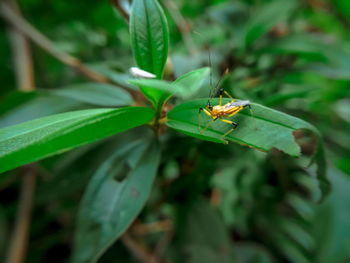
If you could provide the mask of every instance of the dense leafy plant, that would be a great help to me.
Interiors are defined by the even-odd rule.
[[[189,34],[189,27],[176,6],[164,1],[169,13],[165,13],[157,0],[134,0],[129,7],[127,1],[116,1],[129,22],[130,42],[123,37],[127,26],[117,15],[118,26],[100,25],[106,32],[83,27],[82,31],[93,39],[87,54],[98,47],[99,34],[108,36],[110,43],[104,43],[102,62],[89,63],[88,69],[104,77],[106,81],[85,83],[68,75],[62,88],[37,90],[29,93],[11,92],[3,98],[0,110],[0,173],[0,186],[10,184],[18,167],[39,161],[35,165],[23,166],[41,176],[35,200],[33,228],[30,245],[28,262],[38,262],[55,257],[49,250],[65,243],[71,253],[61,260],[71,258],[72,262],[109,262],[116,257],[124,262],[133,262],[135,257],[145,262],[318,262],[342,262],[350,257],[347,250],[349,209],[345,207],[350,181],[335,167],[349,173],[350,143],[346,135],[349,129],[348,79],[350,75],[348,41],[343,14],[332,12],[320,5],[298,1],[221,1],[205,6],[199,1],[180,3],[183,15],[196,18],[195,34]],[[204,114],[198,130],[199,108],[206,105],[210,83],[227,69],[231,72],[222,80],[222,87],[235,97],[250,100],[253,115],[246,108],[232,118],[240,125],[225,138],[221,137],[231,128],[227,124],[216,122],[201,134],[206,122]],[[156,79],[134,78],[126,73],[135,61],[138,68],[154,74]],[[121,46],[116,61],[109,61],[109,52],[117,43]],[[96,14],[107,14],[106,3],[90,4],[97,8]],[[14,216],[11,203],[4,207],[5,221]],[[211,46],[213,69],[208,68],[207,43]],[[62,30],[74,35],[75,27],[68,23]],[[80,38],[71,43],[83,54]],[[39,78],[40,85],[56,83]],[[323,32],[312,33],[312,25]],[[220,99],[214,98],[211,103],[218,106]],[[153,229],[146,223],[158,221]],[[125,247],[115,243],[120,237]],[[58,70],[56,78],[67,73]],[[53,223],[60,224],[61,235]],[[131,45],[134,61],[128,51]],[[48,240],[46,249],[39,249]],[[125,246],[133,255],[126,254]],[[331,35],[338,41],[328,40]],[[154,247],[154,253],[147,252]]]

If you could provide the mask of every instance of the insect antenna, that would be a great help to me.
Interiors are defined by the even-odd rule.
[[[211,55],[210,48],[208,44],[206,44],[206,48],[208,53],[208,61],[210,69],[210,88],[208,97],[211,98],[212,96],[213,90],[212,75],[213,75],[212,72],[212,66]]]
[[[210,99],[217,94],[218,88],[220,83],[226,74],[228,74],[229,70],[227,67],[226,69],[222,75],[221,74],[220,78],[217,83],[214,89],[214,91],[211,95]]]
[[[229,70],[227,67],[226,69],[222,75],[221,74],[220,78],[214,88],[213,85],[212,81],[213,77],[212,62],[210,48],[208,44],[206,44],[206,48],[208,53],[208,59],[210,70],[210,85],[209,98],[208,102],[217,94],[218,88],[220,83],[224,77],[229,71]]]

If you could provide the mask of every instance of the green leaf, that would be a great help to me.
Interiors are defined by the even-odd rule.
[[[108,106],[113,107],[131,105],[133,102],[132,98],[129,93],[122,89],[116,86],[108,84],[98,83],[85,83],[83,84],[74,85],[54,90],[54,91],[49,92],[57,95],[74,99],[78,101],[100,106]]]
[[[174,94],[184,99],[187,99],[192,96],[198,91],[206,77],[209,74],[210,70],[209,68],[205,67],[190,72],[180,77],[173,82],[172,83],[165,81],[153,79],[136,79],[128,80],[128,82],[137,86],[138,86],[147,99],[149,99],[155,108],[161,106]]]
[[[78,109],[84,107],[88,106],[76,100],[65,98],[60,96],[39,94],[35,93],[36,95],[13,108],[1,115],[0,128],[18,124],[22,122],[29,121],[38,118],[50,115],[64,112]]]
[[[27,92],[13,91],[6,94],[5,94],[4,98],[1,99],[0,108],[0,116],[22,104],[31,100],[38,96],[39,95],[35,92]]]
[[[325,77],[333,79],[343,79],[350,80],[350,53],[344,49],[341,45],[337,45],[333,44],[332,46],[328,45],[328,48],[324,52],[328,59],[327,63],[318,63],[310,64],[308,67],[311,71],[316,72]]]
[[[99,258],[125,231],[140,212],[146,202],[152,186],[156,174],[160,159],[160,146],[157,140],[153,140],[148,146],[145,142],[139,142],[129,143],[123,148],[118,149],[97,171],[91,180],[84,195],[78,219],[75,243],[75,249],[73,255],[73,262],[78,263],[96,262]],[[124,180],[117,179],[116,176],[127,176]]]
[[[346,0],[333,0],[332,3],[340,13],[344,15],[349,21],[350,19],[350,2]]]
[[[312,228],[315,240],[318,247],[317,251],[316,258],[313,262],[319,262],[323,263],[332,262],[346,262],[350,256],[349,246],[350,242],[350,215],[349,204],[350,194],[349,190],[350,186],[350,181],[349,177],[330,165],[328,172],[333,189],[328,198],[320,205],[316,207],[317,212],[312,223]]]
[[[130,32],[133,52],[136,63],[139,68],[152,73],[156,75],[158,79],[161,79],[163,74],[168,54],[168,49],[169,35],[166,17],[159,3],[155,0],[134,0],[132,6],[130,18]]]
[[[237,262],[252,263],[273,263],[274,261],[271,255],[266,247],[254,242],[249,242],[245,241],[247,242],[237,242],[234,244],[236,259],[237,257]]]
[[[307,98],[312,94],[318,92],[319,92],[320,88],[315,85],[316,86],[310,85],[286,85],[282,87],[278,93],[273,94],[269,96],[263,100],[263,104],[270,107],[271,106],[280,105],[287,102],[287,101],[298,98],[298,99],[302,99]]]
[[[342,118],[349,123],[350,123],[350,99],[340,99],[335,105],[335,111],[337,112],[338,116]]]
[[[286,21],[292,13],[297,7],[297,1],[293,0],[286,1],[284,0],[275,0],[265,5],[259,9],[259,11],[254,13],[251,17],[248,24],[246,29],[245,40],[245,48],[249,47],[259,38],[263,35],[267,33],[272,27],[278,23]]]
[[[303,57],[310,58],[314,60],[321,61],[327,61],[327,55],[329,48],[329,43],[327,44],[324,39],[320,38],[320,37],[308,34],[293,34],[274,41],[271,43],[256,51],[259,53],[273,53],[280,54],[297,55]]]
[[[210,68],[206,67],[198,69],[197,69],[183,75],[174,81],[173,83],[181,86],[181,90],[177,90],[176,94],[184,99],[187,99],[196,94],[202,85],[204,81],[210,72]]]
[[[141,91],[144,95],[152,104],[155,109],[157,109],[161,108],[166,101],[175,93],[177,89],[181,89],[178,85],[174,85],[170,82],[154,79],[131,79],[133,80],[128,80],[128,82],[135,85],[139,87]]]
[[[199,199],[188,207],[178,212],[181,219],[177,226],[176,233],[179,233],[179,238],[183,247],[189,259],[188,262],[192,263],[207,262],[232,262],[233,250],[229,235],[229,232],[219,215],[205,200]]]
[[[322,140],[318,131],[314,126],[300,119],[255,103],[250,103],[254,114],[254,120],[247,108],[243,110],[233,117],[231,119],[238,123],[238,127],[225,138],[226,139],[244,145],[264,151],[268,151],[274,147],[292,156],[300,156],[300,147],[294,140],[293,132],[299,129],[311,130],[318,138],[318,144],[313,158],[316,162],[318,166],[317,172],[321,190],[324,195],[329,191],[329,183],[326,177],[326,165]],[[219,120],[215,121],[201,136],[200,132],[212,119],[207,116],[203,113],[201,115],[201,128],[198,127],[199,121],[199,116],[198,112],[200,107],[204,107],[207,103],[207,99],[201,99],[178,105],[168,113],[168,126],[188,135],[205,140],[224,143],[222,136],[233,127],[232,126]],[[219,105],[219,100],[213,98],[212,105]],[[231,100],[224,98],[223,104],[227,103]]]
[[[27,163],[33,162],[46,157],[64,152],[77,147],[120,132],[142,125],[150,121],[153,117],[154,113],[151,109],[142,107],[127,107],[119,109],[94,109],[69,112],[50,116],[30,121],[6,128],[0,129],[0,173],[9,170]]]
[[[258,50],[257,53],[271,53],[293,55],[297,55],[307,60],[307,62],[314,62],[312,63],[308,63],[306,68],[310,71],[316,72],[328,78],[339,79],[350,79],[350,54],[344,46],[338,43],[328,41],[330,40],[319,35],[301,34],[295,34],[287,36],[264,47]]]

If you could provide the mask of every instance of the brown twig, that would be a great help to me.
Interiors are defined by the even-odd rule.
[[[168,220],[161,221],[145,224],[136,224],[132,226],[132,232],[136,234],[137,235],[146,235],[151,233],[164,231],[168,231],[172,230],[172,224],[171,220],[167,219]]]
[[[111,4],[115,6],[121,13],[127,22],[129,21],[129,18],[130,14],[121,3],[121,1],[119,0],[111,0]]]
[[[12,27],[10,27],[8,32],[10,42],[12,46],[13,54],[13,58],[15,69],[17,84],[18,89],[22,91],[30,91],[34,90],[34,78],[32,62],[32,57],[29,43],[24,35],[20,32]],[[12,7],[15,12],[20,16],[22,16],[18,5],[15,0],[12,0],[8,2]]]
[[[53,56],[65,64],[73,68],[80,73],[85,76],[94,81],[99,82],[108,82],[108,79],[102,75],[90,69],[85,66],[76,58],[57,49],[51,41],[42,34],[15,11],[8,3],[4,2],[0,2],[0,14],[8,23],[14,27],[29,39],[45,50]]]
[[[11,239],[9,243],[9,247],[7,257],[5,263],[20,263],[24,261],[26,254],[28,234],[32,204],[33,197],[35,188],[36,176],[35,171],[32,166],[27,166],[22,169],[26,169],[23,179],[21,189],[21,194],[13,233]]]
[[[35,189],[36,175],[36,168],[30,165],[19,170],[22,176],[23,174],[20,198],[14,228],[10,242],[6,262],[9,263],[20,263],[24,262],[26,255],[29,228],[32,206],[33,197]],[[10,38],[14,55],[15,71],[17,78],[17,85],[19,90],[24,91],[31,91],[35,89],[33,73],[33,65],[32,63],[30,46],[26,38],[22,32],[17,30],[17,28],[10,28]],[[21,17],[21,13],[16,0],[9,0],[9,6],[12,6],[12,11],[19,17]]]
[[[196,49],[193,41],[190,34],[191,30],[187,22],[183,16],[182,15],[175,3],[171,0],[165,0],[167,1],[162,1],[162,2],[165,6],[174,20],[180,32],[183,39],[184,43],[187,48],[190,55],[194,55],[197,51]]]
[[[155,247],[154,253],[153,253],[158,260],[161,261],[161,258],[162,260],[164,254],[174,235],[174,232],[171,230],[164,232],[163,236],[162,237],[157,244],[156,249]]]
[[[127,233],[125,233],[121,238],[121,240],[126,247],[140,262],[147,263],[158,263],[158,261],[147,248],[146,248],[137,242]]]
[[[146,224],[134,224],[131,228],[131,232],[135,234],[136,235],[141,236],[151,234],[157,232],[164,232],[162,237],[157,244],[156,248],[154,250],[153,254],[156,259],[160,262],[166,249],[168,245],[172,239],[173,235],[173,228],[172,221],[168,219],[165,220]]]

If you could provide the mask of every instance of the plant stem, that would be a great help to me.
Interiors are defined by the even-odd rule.
[[[34,168],[27,165],[24,169],[26,169],[23,179],[21,189],[21,193],[18,208],[14,230],[11,238],[9,243],[9,247],[7,257],[5,263],[20,263],[24,261],[26,254],[28,234],[32,204],[35,187],[36,178],[36,174]]]
[[[158,232],[163,232],[170,231],[173,229],[173,225],[171,220],[167,219],[164,220],[146,224],[137,224],[133,225],[131,230],[132,232],[133,233],[137,235],[143,235],[152,234]]]
[[[15,70],[17,85],[18,89],[22,91],[33,91],[35,87],[34,86],[34,77],[33,70],[32,57],[29,43],[26,37],[19,31],[12,27],[10,27],[8,32],[10,42],[12,47],[13,54],[13,58]],[[21,13],[19,7],[15,0],[12,0],[8,2],[12,7],[14,11],[21,17]]]
[[[15,224],[11,239],[10,239],[6,262],[7,263],[20,263],[24,262],[26,256],[30,219],[32,207],[32,202],[35,189],[36,175],[35,167],[31,166],[26,166],[19,170],[22,175],[22,184]],[[10,43],[11,43],[14,56],[15,71],[18,89],[22,91],[33,91],[35,88],[33,73],[33,63],[32,63],[30,46],[24,34],[15,27],[10,28]],[[8,6],[9,4],[14,8],[10,10],[18,17],[21,18],[20,8],[15,0],[10,0]],[[3,1],[0,8],[1,12],[3,12],[2,5],[6,5]]]
[[[125,233],[121,238],[121,240],[123,243],[132,253],[140,262],[149,263],[158,263],[157,259],[143,246],[137,242],[127,233]]]
[[[162,1],[162,2],[166,7],[173,18],[180,32],[185,45],[190,55],[193,55],[197,53],[197,51],[194,43],[192,38],[191,37],[190,32],[191,30],[187,22],[184,17],[183,17],[176,4],[171,0],[164,0],[166,1]]]
[[[5,20],[19,31],[24,35],[30,39],[39,46],[65,64],[73,68],[80,73],[85,76],[94,81],[99,82],[108,82],[108,79],[102,75],[88,68],[81,63],[77,58],[73,57],[68,54],[61,51],[56,48],[53,43],[30,24],[13,9],[8,3],[4,2],[0,2],[0,14]]]
[[[122,1],[118,0],[111,0],[112,5],[114,5],[121,13],[127,22],[129,22],[129,18],[130,14],[124,7],[120,2]]]

